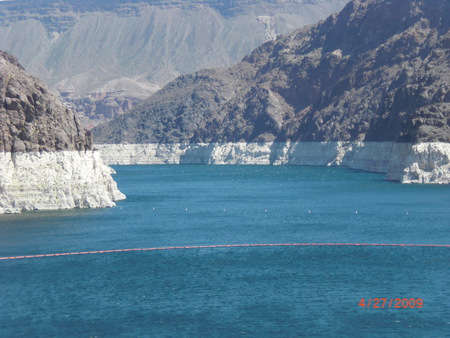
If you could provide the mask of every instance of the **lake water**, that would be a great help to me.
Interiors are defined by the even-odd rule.
[[[123,336],[200,337],[207,336],[230,337],[365,336],[444,337],[450,334],[450,247],[428,246],[287,246],[220,247],[117,252],[64,256],[0,260],[0,337],[108,337]],[[383,175],[359,172],[342,168],[247,166],[117,166],[115,178],[127,198],[112,209],[52,211],[0,216],[0,257],[121,249],[242,244],[297,243],[450,244],[450,186],[406,185],[383,181]],[[366,307],[357,306],[362,298],[366,301],[374,298],[423,300],[422,308]]]

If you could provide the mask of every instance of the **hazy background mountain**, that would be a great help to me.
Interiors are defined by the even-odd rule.
[[[448,0],[421,1],[417,0],[353,0],[339,13],[313,26],[305,27],[279,39],[265,43],[240,63],[230,68],[200,71],[190,75],[181,76],[129,112],[108,123],[93,129],[96,143],[149,143],[269,141],[350,141],[354,140],[402,142],[450,142],[450,4]]]
[[[66,100],[82,115],[88,116],[92,121],[83,120],[85,125],[92,125],[116,116],[136,104],[139,100],[149,96],[169,81],[181,74],[191,73],[196,70],[234,64],[263,42],[274,39],[278,34],[290,32],[303,25],[313,23],[341,9],[347,0],[222,0],[218,1],[196,0],[173,1],[167,0],[140,1],[136,0],[33,0],[0,1],[0,48],[16,56],[28,71],[44,79],[52,88],[56,88]]]

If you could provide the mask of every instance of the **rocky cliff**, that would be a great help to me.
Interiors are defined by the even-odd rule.
[[[181,1],[161,0],[50,0],[0,1],[0,48],[16,55],[30,72],[42,78],[61,93],[65,100],[83,116],[91,119],[83,121],[85,125],[96,124],[116,116],[150,95],[176,76],[200,69],[234,64],[260,44],[282,33],[287,33],[303,25],[313,23],[342,8],[348,0],[185,0]]]
[[[413,0],[353,0],[339,13],[315,25],[300,29],[291,34],[266,43],[254,51],[240,63],[230,68],[202,71],[179,77],[128,113],[94,130],[96,143],[194,143],[198,142],[347,141],[430,142],[450,142],[450,22],[446,16],[450,11],[450,2],[446,0],[427,1]]]
[[[91,149],[92,141],[92,136],[82,128],[76,115],[55,98],[42,81],[26,73],[15,57],[0,50],[0,151],[9,152],[42,151],[75,150],[79,151]]]
[[[4,52],[0,52],[0,213],[11,212],[18,212],[22,210],[49,209],[81,207],[98,207],[113,206],[115,201],[123,198],[111,176],[112,170],[103,163],[98,153],[91,150],[92,136],[82,128],[76,115],[55,98],[43,82],[27,73],[14,57]]]

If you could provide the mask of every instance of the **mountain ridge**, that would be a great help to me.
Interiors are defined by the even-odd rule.
[[[60,0],[51,2],[43,1],[0,2],[0,49],[6,50],[19,58],[29,72],[42,78],[64,98],[83,118],[85,126],[110,119],[135,105],[138,101],[151,95],[169,81],[181,75],[205,68],[228,66],[238,62],[255,47],[281,33],[291,32],[299,26],[313,22],[343,7],[346,0],[307,1],[303,0],[283,1],[279,0],[205,1],[196,0],[174,1],[89,1]]]
[[[317,24],[300,29],[291,34],[266,43],[256,49],[240,63],[229,68],[201,71],[178,78],[128,113],[93,130],[96,143],[158,143],[312,141],[337,141],[450,142],[450,64],[450,22],[443,14],[450,12],[450,3],[446,1],[353,0],[340,13],[331,16]]]

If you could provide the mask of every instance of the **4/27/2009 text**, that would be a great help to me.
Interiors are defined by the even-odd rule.
[[[358,304],[360,306],[363,308],[399,308],[397,309],[404,308],[422,308],[424,304],[423,300],[420,298],[390,298],[391,299],[385,298],[369,298],[367,303],[363,297]]]

